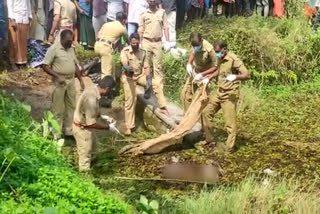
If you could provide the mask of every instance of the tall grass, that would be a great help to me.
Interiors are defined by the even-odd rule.
[[[181,212],[185,214],[215,214],[224,213],[233,214],[256,213],[320,213],[320,190],[311,184],[301,189],[302,183],[301,183],[293,179],[289,180],[276,181],[271,179],[261,182],[251,176],[236,186],[220,186],[211,190],[207,189],[202,191],[199,195],[184,198],[181,208]]]

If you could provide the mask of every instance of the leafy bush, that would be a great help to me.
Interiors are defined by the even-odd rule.
[[[318,189],[312,184],[301,190],[301,183],[290,180],[285,180],[278,182],[271,179],[267,179],[262,182],[260,182],[253,178],[248,178],[238,185],[228,187],[220,186],[211,190],[204,190],[198,195],[191,197],[190,196],[185,198],[182,204],[181,213],[189,214],[202,213],[200,214],[223,213],[237,214],[248,213],[319,213],[320,193]]]
[[[179,39],[184,47],[191,32],[200,32],[204,38],[213,43],[216,40],[227,40],[230,50],[237,54],[245,63],[250,70],[256,83],[264,85],[277,83],[294,84],[302,80],[308,80],[312,78],[314,73],[319,73],[319,48],[320,36],[312,34],[311,29],[307,22],[307,20],[301,17],[289,19],[279,19],[269,18],[267,19],[260,17],[253,16],[248,18],[240,17],[235,17],[230,19],[220,18],[196,21],[194,23],[187,25],[185,29],[179,33]]]
[[[0,175],[3,175],[3,182],[0,182],[0,213],[42,213],[46,206],[48,212],[54,211],[62,213],[126,213],[127,209],[127,205],[118,201],[111,196],[105,195],[92,184],[90,180],[84,180],[79,174],[72,170],[63,156],[58,151],[53,141],[41,137],[41,125],[31,120],[28,112],[21,103],[6,97],[0,94],[0,159],[2,163]],[[8,166],[11,161],[11,167]],[[8,169],[5,174],[6,167]]]

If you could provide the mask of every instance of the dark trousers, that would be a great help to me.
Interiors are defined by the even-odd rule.
[[[250,15],[251,13],[251,5],[250,0],[236,0],[237,14],[240,15]]]
[[[176,29],[178,29],[182,27],[184,23],[185,15],[186,4],[186,0],[177,0],[176,3],[177,10],[176,21]]]
[[[54,15],[53,8],[50,12],[49,10],[47,21],[46,32],[46,38],[47,38],[49,37],[53,22]]]

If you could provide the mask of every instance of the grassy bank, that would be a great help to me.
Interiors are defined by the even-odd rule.
[[[233,186],[222,186],[214,188],[207,188],[194,196],[189,196],[184,198],[180,209],[177,213],[192,214],[199,213],[203,214],[222,213],[238,214],[253,213],[319,213],[320,209],[319,205],[320,201],[320,191],[312,184],[307,184],[294,179],[276,181],[270,178],[266,178],[263,182],[261,182],[251,177],[244,180],[237,185]],[[300,187],[304,185],[304,189]]]
[[[30,107],[22,104],[16,100],[0,94],[0,159],[1,163],[0,178],[0,213],[96,213],[127,213],[129,208],[126,204],[110,195],[105,194],[95,187],[91,180],[82,176],[74,170],[60,153],[56,144],[54,141],[42,137],[41,132],[42,127],[37,123],[32,120],[29,114]]]

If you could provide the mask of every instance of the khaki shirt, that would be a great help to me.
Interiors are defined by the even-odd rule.
[[[149,64],[146,56],[147,52],[144,50],[140,48],[139,49],[135,54],[130,46],[126,46],[121,52],[121,56],[120,54],[121,60],[122,63],[127,64],[133,68],[134,73],[134,77],[137,77],[141,75],[143,70],[149,67]]]
[[[127,35],[127,31],[125,27],[118,21],[114,21],[106,23],[105,23],[100,30],[98,34],[98,38],[107,40],[112,43],[114,43],[118,40],[119,40],[121,36],[125,36]]]
[[[101,98],[97,87],[96,86],[92,86],[84,89],[77,102],[74,114],[74,122],[78,124],[80,124],[84,126],[88,126],[92,125],[96,123],[99,116],[100,116],[99,99]]]
[[[227,76],[231,74],[241,74],[249,71],[247,69],[241,60],[234,54],[230,52],[228,52],[226,56],[222,59],[219,59],[218,62],[219,75],[218,76],[218,88],[221,89],[228,91],[229,90],[235,90],[235,91],[239,90],[240,84],[240,80],[238,80],[231,82],[226,79]]]
[[[143,13],[141,14],[140,19],[139,28],[138,32],[143,33],[143,37],[151,39],[161,39],[163,34],[163,29],[168,28],[168,24],[167,17],[164,9],[159,9],[154,13],[149,9],[148,9]]]
[[[45,65],[49,65],[52,67],[53,71],[59,74],[70,76],[74,76],[74,75],[76,71],[76,64],[80,64],[79,63],[76,57],[74,48],[72,47],[68,49],[66,49],[62,46],[60,42],[56,43],[49,48],[47,52],[45,57],[44,62]]]
[[[202,72],[213,67],[216,67],[217,65],[217,61],[215,52],[212,45],[207,41],[205,40],[203,40],[202,48],[201,48],[200,52],[195,53],[193,49],[193,47],[191,51],[194,53],[193,67],[194,66],[196,74],[197,73]]]
[[[59,15],[61,16],[60,23],[60,27],[68,27],[73,26],[77,19],[76,7],[74,3],[70,0],[54,0],[54,15]]]

